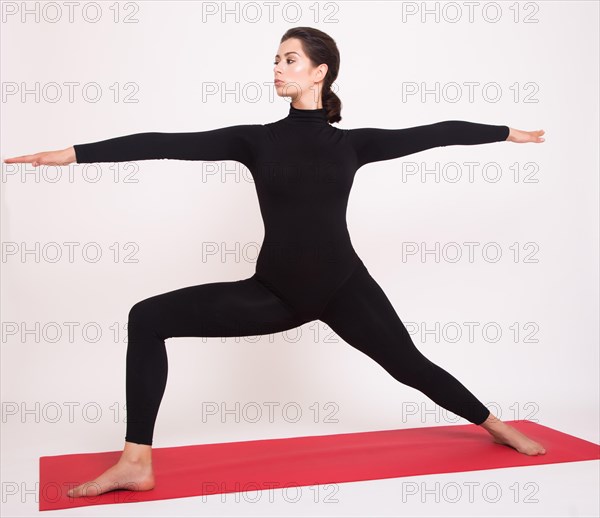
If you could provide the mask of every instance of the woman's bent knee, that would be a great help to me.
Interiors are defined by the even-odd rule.
[[[155,302],[150,298],[135,303],[130,309],[128,316],[128,337],[130,344],[138,336],[144,336],[151,332],[154,336],[158,336],[157,329],[158,320],[160,313],[157,309]]]

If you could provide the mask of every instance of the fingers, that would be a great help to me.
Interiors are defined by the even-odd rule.
[[[47,165],[56,165],[48,160],[48,153],[43,153],[38,153],[31,155],[24,155],[16,157],[8,158],[3,161],[6,163],[31,163],[35,168],[43,163]]]
[[[541,136],[545,134],[545,132],[543,129],[535,132],[534,132],[536,135],[536,142],[544,142],[545,140],[546,139]]]
[[[40,154],[36,154],[32,155],[25,155],[16,157],[8,158],[3,161],[6,163],[31,163],[36,168],[40,163]]]
[[[541,136],[545,134],[545,132],[542,128],[542,130],[539,130],[527,132],[528,133],[530,138],[528,142],[540,143],[546,141],[544,140],[546,139]]]
[[[31,163],[36,160],[37,155],[25,155],[21,156],[15,157],[5,159],[4,162],[7,163]]]

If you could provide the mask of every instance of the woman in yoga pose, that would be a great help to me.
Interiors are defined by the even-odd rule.
[[[167,159],[214,161],[235,160],[247,166],[253,176],[266,232],[253,276],[243,280],[201,284],[157,295],[135,303],[128,314],[128,344],[126,360],[126,390],[127,418],[125,444],[119,462],[94,479],[69,491],[69,496],[94,495],[119,488],[146,490],[154,487],[151,450],[155,422],[166,385],[168,366],[165,339],[172,337],[252,336],[279,332],[318,319],[329,325],[342,339],[380,364],[395,379],[424,393],[438,405],[486,429],[497,443],[508,445],[527,455],[544,454],[544,447],[495,417],[458,379],[426,358],[417,348],[386,295],[355,252],[346,225],[347,202],[356,171],[365,164],[400,157],[439,146],[482,144],[509,140],[516,143],[543,142],[543,130],[527,132],[507,127],[454,120],[402,129],[338,129],[330,124],[340,121],[341,101],[330,89],[339,71],[339,53],[335,42],[324,32],[308,27],[291,28],[283,35],[275,59],[274,74],[276,94],[293,99],[286,117],[273,123],[231,126],[207,131],[184,133],[140,133],[5,160],[9,163],[24,162],[39,165]]]

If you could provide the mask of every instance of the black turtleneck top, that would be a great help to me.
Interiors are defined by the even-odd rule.
[[[325,303],[330,294],[350,275],[360,260],[353,248],[346,225],[346,208],[355,173],[359,168],[368,163],[397,158],[440,146],[481,144],[507,140],[509,127],[454,120],[401,129],[360,128],[354,129],[340,129],[328,124],[325,109],[296,109],[291,104],[286,118],[271,123],[230,126],[206,131],[182,133],[139,133],[74,146],[77,163],[132,161],[154,159],[167,159],[217,161],[231,160],[240,162],[250,170],[254,180],[265,230],[264,240],[257,260],[255,277],[297,311],[307,313]]]

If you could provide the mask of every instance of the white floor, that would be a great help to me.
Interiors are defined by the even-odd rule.
[[[22,449],[6,451],[4,442],[2,456],[2,508],[0,514],[4,517],[28,517],[40,515],[49,517],[126,516],[154,517],[169,516],[379,516],[419,516],[501,517],[505,516],[534,517],[600,517],[600,463],[596,461],[577,462],[391,479],[264,491],[255,491],[137,503],[101,505],[54,511],[38,512],[37,485],[39,478],[38,453],[48,450],[23,436]],[[596,442],[597,429],[593,424],[587,429],[575,430],[567,426],[561,427],[553,423],[552,427],[584,439]]]

